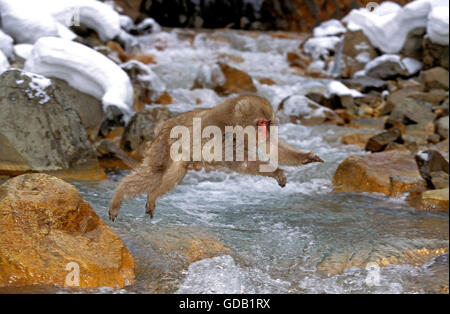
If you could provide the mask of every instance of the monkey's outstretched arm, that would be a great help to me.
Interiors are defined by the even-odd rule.
[[[295,166],[302,165],[314,162],[323,162],[323,160],[315,154],[311,152],[303,152],[288,144],[280,139],[278,139],[278,163],[282,165],[291,166]]]

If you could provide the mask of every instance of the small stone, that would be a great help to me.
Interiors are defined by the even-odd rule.
[[[428,90],[435,89],[441,89],[448,90],[449,88],[449,74],[448,70],[445,69],[440,67],[437,67],[424,71],[421,72],[420,78],[422,82]]]
[[[395,128],[378,134],[370,138],[367,143],[365,149],[366,150],[373,152],[379,152],[384,150],[388,144],[395,142],[397,142],[402,139],[401,138],[402,134],[401,134],[400,130]]]

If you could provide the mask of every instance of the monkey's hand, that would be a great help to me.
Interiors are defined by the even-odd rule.
[[[285,187],[286,183],[286,177],[284,171],[281,169],[276,169],[274,173],[274,177],[277,181],[280,187]]]
[[[302,160],[301,161],[302,164],[306,164],[314,162],[324,162],[320,157],[315,154],[311,152],[306,154],[301,157]]]

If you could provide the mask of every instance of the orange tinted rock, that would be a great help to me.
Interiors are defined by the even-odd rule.
[[[169,105],[173,103],[173,100],[170,94],[166,91],[162,92],[164,93],[153,103],[158,104],[165,105]]]
[[[261,78],[257,80],[262,84],[272,86],[272,85],[276,85],[276,83],[272,80],[268,78]]]
[[[368,263],[375,263],[380,267],[385,267],[394,264],[405,264],[417,266],[422,265],[427,262],[432,258],[448,252],[448,247],[446,248],[430,248],[412,249],[406,250],[393,254],[378,252],[373,252],[370,250],[364,250],[361,252],[353,252],[353,251],[345,253],[332,255],[323,261],[318,267],[318,271],[328,274],[336,274],[343,273],[347,268],[354,267],[367,267]]]
[[[86,201],[84,201],[75,187],[57,178],[44,174],[27,174],[9,180],[0,186],[0,269],[0,286],[47,285],[55,285],[66,286],[66,279],[74,268],[68,267],[74,263],[79,266],[79,288],[104,287],[121,288],[134,282],[134,263],[132,257],[122,242],[97,215]]]
[[[420,174],[416,163],[413,156],[409,152],[397,151],[389,151],[362,156],[350,156],[340,164],[333,177],[333,182],[336,191],[349,192],[355,191],[364,192],[375,192],[390,195],[397,194],[403,190],[396,185],[395,189],[392,188],[391,178],[398,177],[409,178],[413,182],[416,178],[420,178]],[[404,186],[410,188],[408,181]]]
[[[375,133],[354,133],[350,134],[344,135],[341,139],[343,145],[355,145],[361,147],[359,148],[364,148],[369,139],[373,136],[377,134]]]
[[[449,212],[449,187],[443,189],[423,191],[419,191],[410,196],[409,200],[411,205],[421,210],[432,211],[438,211]]]
[[[119,43],[111,41],[110,41],[105,45],[112,51],[116,53],[119,58],[122,62],[126,62],[132,60],[136,60],[141,62],[145,64],[154,64],[156,63],[154,55],[150,55],[141,53],[126,53],[122,48]]]
[[[224,63],[219,63],[220,68],[225,77],[225,84],[216,87],[215,89],[218,94],[223,95],[227,95],[235,93],[239,93],[248,92],[253,93],[257,91],[256,87],[254,85],[251,77],[246,73],[242,71],[232,67]]]

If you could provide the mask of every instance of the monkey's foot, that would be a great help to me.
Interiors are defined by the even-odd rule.
[[[302,162],[302,164],[306,164],[314,162],[324,162],[320,157],[315,154],[311,152],[306,157]]]
[[[120,202],[119,204],[111,203],[109,209],[109,219],[113,221],[114,222],[118,215],[120,207]]]
[[[286,183],[286,177],[284,171],[280,169],[277,169],[274,174],[274,177],[277,181],[280,187],[285,187]]]
[[[146,214],[149,214],[151,219],[153,218],[154,214],[155,206],[155,202],[151,202],[147,201],[146,206]]]

